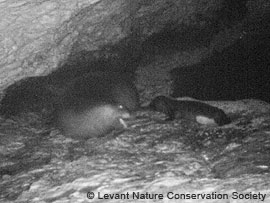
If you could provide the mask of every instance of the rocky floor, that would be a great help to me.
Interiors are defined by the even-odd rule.
[[[270,104],[255,100],[243,100],[234,102],[209,102],[223,109],[234,120],[231,124],[221,127],[207,127],[185,120],[165,121],[162,114],[151,112],[138,112],[136,120],[129,123],[129,129],[124,132],[113,133],[104,138],[96,139],[91,139],[84,143],[64,137],[58,130],[46,128],[36,115],[30,115],[31,119],[1,119],[0,132],[0,171],[1,175],[0,188],[0,202],[147,202],[154,198],[158,202],[179,202],[183,203],[192,202],[212,203],[257,202],[270,202],[270,168]]]

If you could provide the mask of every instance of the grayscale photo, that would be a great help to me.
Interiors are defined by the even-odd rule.
[[[270,203],[270,0],[264,0],[78,0],[0,0],[0,203],[125,203],[129,202],[194,203]]]

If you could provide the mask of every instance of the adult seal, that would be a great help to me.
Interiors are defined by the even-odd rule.
[[[66,136],[81,139],[87,139],[93,137],[103,136],[108,133],[116,129],[125,129],[127,125],[124,120],[132,117],[130,113],[137,110],[139,106],[139,99],[137,91],[131,80],[121,75],[116,74],[94,73],[78,78],[72,83],[56,106],[56,110],[54,115],[57,126]]]

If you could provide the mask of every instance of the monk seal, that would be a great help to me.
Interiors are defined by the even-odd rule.
[[[52,81],[47,77],[38,77],[28,78],[19,83],[8,88],[7,92],[1,103],[1,108],[0,113],[6,117],[20,115],[21,112],[36,112],[43,111],[44,108],[51,110],[46,117],[46,123],[59,128],[66,135],[70,137],[86,138],[105,135],[114,129],[126,128],[127,126],[123,119],[130,118],[130,114],[139,108],[139,98],[137,90],[130,77],[124,74],[117,72],[95,72],[80,76],[68,81],[62,85],[58,85],[56,79]]]
[[[58,128],[62,130],[63,134],[69,137],[81,139],[85,139],[102,136],[116,129],[124,129],[128,127],[124,120],[132,118],[131,113],[139,108],[139,99],[137,91],[135,87],[131,82],[131,81],[120,75],[96,73],[98,74],[90,74],[76,79],[69,87],[56,106],[55,116],[55,120]]]
[[[64,111],[58,112],[57,117],[57,124],[58,128],[62,131],[65,136],[77,139],[84,140],[90,138],[103,136],[115,130],[120,130],[128,128],[126,122],[125,124],[125,119],[129,119],[131,117],[129,112],[120,105],[104,104],[97,104],[89,107],[80,112],[77,112],[71,109],[65,109]]]
[[[168,120],[173,120],[177,118],[181,119],[182,118],[190,120],[195,121],[198,123],[205,125],[220,126],[227,124],[231,122],[230,118],[224,113],[224,111],[216,107],[200,102],[196,101],[184,100],[178,100],[174,99],[164,96],[158,96],[152,100],[149,105],[149,109],[156,111],[161,112],[167,115],[168,117],[167,121]]]

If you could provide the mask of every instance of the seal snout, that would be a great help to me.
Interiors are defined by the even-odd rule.
[[[117,110],[114,110],[117,115],[115,116],[117,117],[119,122],[122,126],[124,129],[128,128],[128,126],[126,122],[128,120],[132,118],[131,114],[130,113],[124,106],[120,105],[118,105]]]

